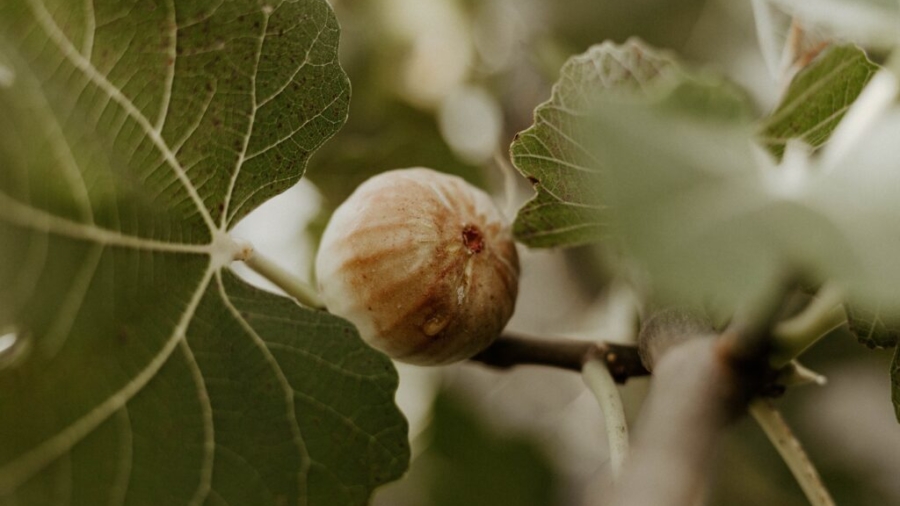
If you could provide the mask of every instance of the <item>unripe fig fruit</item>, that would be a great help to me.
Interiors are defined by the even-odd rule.
[[[500,333],[512,315],[518,290],[519,263],[515,246],[508,227],[488,195],[460,178],[423,168],[412,168],[386,172],[373,177],[360,186],[334,213],[324,233],[316,261],[317,277],[321,296],[329,311],[351,321],[371,346],[400,361],[422,365],[446,364],[468,358],[487,347]]]

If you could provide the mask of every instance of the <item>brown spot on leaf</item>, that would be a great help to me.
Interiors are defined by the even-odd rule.
[[[125,327],[120,327],[116,334],[116,340],[120,345],[124,345],[128,343],[130,335],[129,330]]]

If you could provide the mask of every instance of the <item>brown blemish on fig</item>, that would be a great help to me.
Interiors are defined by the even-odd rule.
[[[429,318],[422,327],[423,332],[430,337],[436,336],[438,334],[446,328],[450,321],[449,315],[441,313],[436,313]]]
[[[468,251],[473,254],[481,252],[484,248],[484,239],[480,230],[475,225],[468,225],[464,227],[462,232],[463,242]]]

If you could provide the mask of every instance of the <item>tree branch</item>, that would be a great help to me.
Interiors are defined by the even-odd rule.
[[[835,504],[827,489],[822,482],[820,476],[787,423],[781,415],[768,400],[757,399],[750,403],[749,410],[783,459],[798,482],[812,506],[834,506]]]
[[[685,506],[693,504],[702,492],[706,479],[710,474],[715,446],[721,431],[734,416],[739,404],[730,371],[719,359],[714,340],[709,338],[694,338],[677,346],[660,358],[653,371],[654,379],[636,428],[631,452],[615,492],[612,504],[616,506]]]
[[[616,382],[623,383],[630,377],[649,375],[649,371],[643,365],[636,346],[604,342],[597,342],[566,339],[544,339],[528,338],[507,334],[499,338],[489,347],[470,359],[493,368],[507,369],[523,365],[535,365],[552,367],[581,372],[586,362],[591,359],[598,359],[605,363]]]
[[[774,304],[771,310],[755,316],[748,326],[736,324],[720,336],[716,336],[708,322],[685,311],[669,310],[658,313],[645,322],[638,338],[646,362],[653,373],[654,380],[636,429],[633,448],[613,500],[615,506],[683,506],[693,504],[702,493],[719,437],[730,422],[745,412],[748,404],[776,376],[768,366],[769,334],[776,310]]]

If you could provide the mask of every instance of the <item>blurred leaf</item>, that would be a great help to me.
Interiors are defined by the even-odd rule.
[[[897,28],[900,24],[900,4],[893,0],[768,0],[797,18],[804,27],[826,31],[832,38],[840,40],[849,40],[865,46],[874,46],[884,48],[890,48],[900,41],[900,32]]]
[[[781,165],[775,165],[753,145],[748,127],[716,121],[698,121],[693,115],[676,113],[660,102],[660,106],[611,104],[595,115],[598,136],[606,141],[598,158],[610,171],[609,195],[630,250],[649,270],[655,287],[674,297],[699,298],[731,308],[774,283],[789,270],[800,271],[817,280],[832,279],[847,288],[849,298],[866,307],[881,307],[884,315],[900,315],[900,265],[895,261],[900,241],[895,229],[900,206],[895,189],[900,186],[896,140],[900,134],[900,111],[892,111],[847,155],[845,164],[825,174],[804,151],[789,148]]]
[[[588,135],[589,112],[598,108],[598,102],[635,101],[657,101],[665,95],[665,107],[678,110],[690,115],[696,114],[728,120],[741,120],[748,117],[749,108],[745,95],[728,83],[708,76],[691,76],[683,72],[669,56],[633,39],[620,46],[607,42],[571,59],[563,68],[561,78],[554,87],[551,99],[535,110],[535,125],[518,135],[510,150],[514,164],[534,185],[537,195],[520,210],[514,225],[514,231],[518,240],[532,247],[572,246],[598,241],[609,234],[610,205],[603,197],[603,171],[609,168],[599,163],[594,151],[602,151],[609,140],[590,131]]]
[[[786,46],[792,33],[792,17],[779,9],[770,2],[765,0],[754,0],[749,3],[752,10],[758,41],[763,59],[769,72],[773,77],[778,78],[782,72],[782,60],[784,59]],[[801,41],[805,41],[805,36]]]
[[[410,34],[397,32],[405,21],[387,22],[385,8],[399,8],[394,3],[387,7],[383,1],[353,1],[339,2],[338,12],[345,35],[349,29],[351,35],[342,41],[342,63],[352,82],[361,84],[354,86],[348,121],[332,141],[319,149],[311,160],[307,176],[325,196],[324,219],[364,181],[375,174],[394,169],[421,166],[457,175],[482,188],[485,183],[481,168],[464,162],[457,158],[440,133],[434,112],[413,107],[401,95],[404,55],[413,50],[403,39]],[[423,5],[423,13],[432,9]]]
[[[569,192],[557,202],[575,203],[579,211],[565,214],[547,197],[531,202],[542,205],[537,210],[526,208],[521,215],[536,225],[531,230],[518,223],[520,233],[527,243],[530,233],[550,237],[544,245],[562,245],[578,231],[575,241],[602,232],[623,237],[629,250],[647,268],[656,292],[684,303],[714,304],[727,311],[775,286],[781,276],[795,268],[819,279],[837,277],[855,294],[874,304],[885,298],[900,310],[899,272],[890,258],[898,247],[889,217],[900,212],[889,188],[897,188],[898,171],[891,168],[896,156],[888,141],[900,124],[889,117],[862,142],[849,163],[826,178],[820,175],[806,153],[799,151],[778,167],[753,145],[753,135],[738,92],[716,80],[693,78],[673,70],[674,79],[657,79],[657,93],[640,97],[608,93],[608,87],[596,82],[597,71],[573,77],[570,68],[586,59],[582,55],[569,64],[548,108],[566,121],[546,121],[539,110],[534,128],[513,149],[514,155],[538,156],[547,176],[533,171],[516,158],[521,170],[544,187],[546,179],[558,193]],[[560,102],[561,89],[578,91],[574,104]],[[832,101],[835,111],[818,111],[824,117],[842,113],[846,103]],[[620,227],[601,228],[601,217],[614,222]],[[593,131],[588,125],[590,116],[597,122]],[[585,219],[594,210],[596,219]]]
[[[783,276],[796,270],[817,282],[833,278],[845,287],[852,299],[871,306],[883,303],[889,313],[900,313],[900,267],[895,260],[900,240],[894,229],[900,205],[893,189],[900,187],[895,140],[900,134],[900,111],[891,112],[854,147],[845,164],[825,175],[799,144],[778,165],[755,144],[754,128],[748,121],[746,99],[729,84],[707,76],[693,77],[670,66],[669,79],[656,79],[656,92],[639,95],[613,92],[597,79],[599,64],[580,74],[573,72],[586,57],[575,57],[554,93],[557,98],[543,107],[553,112],[548,122],[543,108],[536,117],[537,125],[512,147],[516,162],[527,176],[534,178],[559,202],[572,203],[585,213],[596,210],[594,221],[583,220],[583,215],[562,214],[545,200],[535,200],[553,213],[523,212],[535,228],[518,228],[526,242],[535,231],[562,244],[586,227],[624,241],[627,251],[648,270],[650,283],[658,296],[684,304],[698,304],[730,314],[735,308],[776,287]],[[834,101],[838,113],[846,104]]]
[[[635,36],[657,47],[664,47],[676,49],[688,44],[698,21],[704,15],[705,0],[643,0],[639,2],[600,2],[593,0],[569,0],[565,2],[540,2],[542,20],[553,40],[565,46],[567,54],[572,54],[600,40],[623,40]]]
[[[550,462],[535,444],[523,436],[500,436],[490,430],[459,400],[444,392],[435,401],[431,433],[432,440],[427,452],[427,464],[429,468],[429,494],[432,506],[547,506],[554,503],[557,478]]]
[[[900,346],[897,346],[891,367],[892,400],[895,409],[895,413],[899,423],[900,421]]]
[[[879,304],[889,314],[900,312],[900,270],[895,258],[900,242],[894,228],[900,210],[894,189],[900,186],[895,140],[900,133],[900,114],[889,115],[847,158],[845,165],[824,175],[804,151],[789,149],[782,165],[777,166],[753,145],[751,129],[741,123],[701,119],[695,114],[673,110],[662,101],[658,105],[610,104],[595,114],[598,138],[604,138],[603,150],[595,155],[609,170],[608,194],[629,250],[649,270],[654,288],[667,298],[712,304],[729,311],[775,287],[782,275],[797,270],[818,281],[833,279],[847,288],[850,298],[870,307]]]
[[[330,7],[322,0],[276,1],[237,0],[213,5],[190,1],[145,3],[4,1],[0,8],[0,150],[0,334],[15,331],[14,357],[0,356],[0,504],[257,504],[362,505],[375,487],[402,474],[408,455],[404,420],[392,401],[398,378],[387,358],[365,346],[347,322],[250,287],[225,270],[234,253],[226,231],[246,213],[300,179],[308,156],[345,122],[350,86],[336,59],[339,28]]]
[[[479,187],[485,184],[479,168],[460,161],[443,140],[433,116],[402,103],[382,97],[376,110],[357,108],[355,104],[351,106],[351,118],[346,127],[336,136],[335,141],[327,144],[316,153],[307,176],[323,193],[331,206],[335,207],[348,197],[352,191],[368,178],[378,173],[393,169],[421,166],[458,175]]]
[[[852,304],[845,305],[848,319],[848,328],[857,338],[863,344],[870,348],[889,348],[900,344],[900,325],[893,321],[885,321],[879,311],[871,311]]]
[[[534,247],[572,246],[597,241],[604,232],[608,209],[599,199],[599,169],[581,146],[583,126],[579,118],[595,104],[596,94],[636,95],[660,81],[673,77],[674,64],[668,55],[655,51],[636,39],[632,39],[621,46],[608,42],[591,48],[584,54],[571,58],[562,69],[559,81],[554,85],[551,98],[535,110],[534,125],[517,136],[511,147],[512,160],[517,169],[531,181],[538,195],[520,210],[513,226],[517,240]]]
[[[779,157],[783,155],[786,143],[791,139],[800,139],[816,148],[825,142],[840,120],[879,67],[868,59],[864,51],[853,45],[844,45],[829,48],[794,77],[783,99],[774,112],[763,121],[763,139],[768,148]]]

